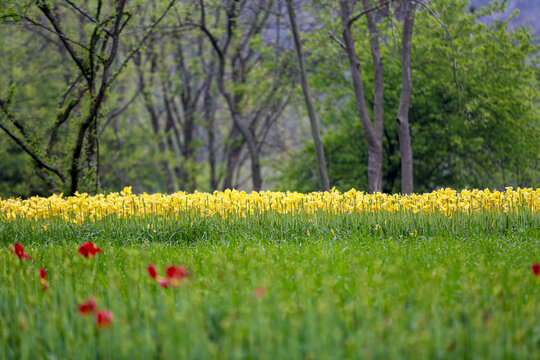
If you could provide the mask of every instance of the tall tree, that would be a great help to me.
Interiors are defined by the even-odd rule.
[[[231,147],[228,153],[227,172],[224,182],[224,188],[232,188],[232,178],[241,161],[241,151],[244,143],[247,147],[250,164],[252,185],[255,191],[262,190],[263,180],[261,166],[261,149],[269,129],[279,117],[290,100],[290,92],[282,94],[283,90],[290,88],[290,83],[286,80],[290,78],[291,72],[288,59],[284,57],[274,57],[271,67],[280,71],[270,71],[268,76],[258,76],[257,80],[265,86],[264,91],[248,81],[253,81],[258,72],[254,65],[260,63],[265,55],[265,51],[255,51],[254,43],[261,40],[261,35],[272,13],[273,0],[269,0],[253,3],[246,0],[229,0],[221,3],[216,7],[224,11],[224,30],[219,37],[208,23],[207,7],[204,0],[199,1],[200,17],[198,21],[187,23],[200,29],[208,38],[217,56],[217,72],[214,78],[219,90],[224,99],[233,123],[228,139]],[[246,90],[248,86],[257,91],[252,94]]]
[[[316,154],[320,183],[323,191],[328,191],[330,188],[325,158],[324,149],[321,139],[318,123],[316,116],[306,72],[304,54],[301,42],[296,19],[296,15],[294,7],[293,0],[286,0],[288,12],[298,60],[298,65],[300,69],[301,84],[310,123],[313,140]]]
[[[412,39],[416,4],[411,1],[406,1],[403,6],[405,14],[404,16],[401,47],[401,92],[399,105],[397,113],[397,124],[401,157],[402,193],[407,194],[413,193],[413,158],[409,122],[409,112],[413,87],[411,71],[411,46]]]
[[[378,31],[374,16],[371,11],[365,12],[367,19],[369,34],[371,54],[373,59],[374,82],[373,123],[371,120],[367,108],[361,74],[355,43],[351,31],[351,26],[360,16],[352,16],[351,0],[340,0],[340,13],[344,46],[348,56],[352,78],[358,115],[362,123],[368,146],[368,183],[370,192],[382,192],[382,160],[383,122],[384,118],[383,101],[384,84],[383,79],[383,65],[379,47]],[[371,5],[371,0],[363,0],[364,8],[369,9]]]

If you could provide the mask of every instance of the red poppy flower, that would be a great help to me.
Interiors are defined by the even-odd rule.
[[[91,296],[88,301],[78,306],[78,310],[80,314],[85,316],[88,315],[92,314],[96,309],[96,303],[95,301]]]
[[[15,254],[18,258],[22,260],[22,259],[27,260],[32,260],[32,257],[25,253],[24,250],[23,246],[19,243],[16,243],[12,249],[11,247],[11,252]]]
[[[78,248],[78,252],[83,256],[87,258],[93,258],[97,253],[101,253],[103,251],[99,248],[96,248],[93,243],[94,242],[88,241],[90,242],[85,243]]]
[[[531,270],[533,274],[537,277],[540,277],[540,263],[533,263],[531,266]]]
[[[42,285],[42,289],[43,291],[47,290],[48,286],[48,283],[46,279],[47,273],[45,269],[41,268],[39,271],[40,277],[40,281]]]
[[[96,319],[98,327],[103,328],[107,328],[111,326],[112,324],[113,318],[113,314],[110,310],[104,309],[105,310],[100,310],[96,312]]]
[[[153,264],[149,264],[147,267],[147,270],[150,276],[155,280],[157,279],[157,272],[155,266]]]

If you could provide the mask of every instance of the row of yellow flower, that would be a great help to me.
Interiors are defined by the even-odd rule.
[[[140,218],[150,214],[170,216],[185,211],[194,211],[202,216],[243,216],[260,213],[272,210],[278,213],[302,214],[312,214],[322,212],[336,214],[362,212],[407,212],[440,213],[450,216],[456,212],[475,214],[482,212],[516,212],[525,209],[534,213],[540,209],[540,189],[522,188],[506,188],[506,191],[474,190],[457,191],[450,189],[441,189],[430,193],[406,195],[377,193],[367,194],[353,189],[344,193],[334,190],[327,192],[315,192],[306,194],[294,192],[273,192],[267,191],[247,193],[243,191],[227,190],[223,192],[205,193],[196,192],[192,193],[179,192],[172,194],[147,194],[133,195],[130,187],[126,187],[119,193],[100,194],[92,197],[85,193],[65,198],[60,194],[46,198],[34,197],[25,200],[17,199],[0,199],[0,219],[7,221],[19,218],[34,219],[57,217],[76,223],[80,223],[88,219],[92,221],[111,215],[121,218]]]

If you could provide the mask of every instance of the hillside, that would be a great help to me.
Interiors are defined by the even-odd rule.
[[[536,0],[508,0],[507,10],[503,13],[497,14],[484,20],[488,22],[494,19],[503,20],[509,16],[518,9],[519,13],[510,23],[513,28],[521,26],[526,26],[531,27],[531,33],[536,39],[536,43],[539,43],[540,35],[540,16],[540,1]],[[478,9],[489,4],[490,0],[471,0],[471,10]]]

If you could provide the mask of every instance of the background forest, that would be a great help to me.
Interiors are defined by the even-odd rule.
[[[425,192],[441,187],[467,188],[503,188],[507,186],[540,187],[540,69],[537,25],[529,21],[540,16],[540,7],[536,1],[497,2],[456,0],[423,1],[225,0],[142,1],[138,0],[16,0],[0,2],[0,197],[43,195],[58,193],[116,191],[128,185],[136,192],[210,191],[229,188],[313,191],[325,188],[320,164],[326,169],[329,186],[342,190],[409,192]],[[317,154],[317,134],[324,149],[324,162]],[[292,19],[296,19],[298,43],[293,35]],[[412,152],[410,164],[406,165],[404,151]],[[308,97],[313,101],[313,112],[306,109]],[[374,182],[379,165],[381,183]],[[512,11],[523,7],[523,15]]]

